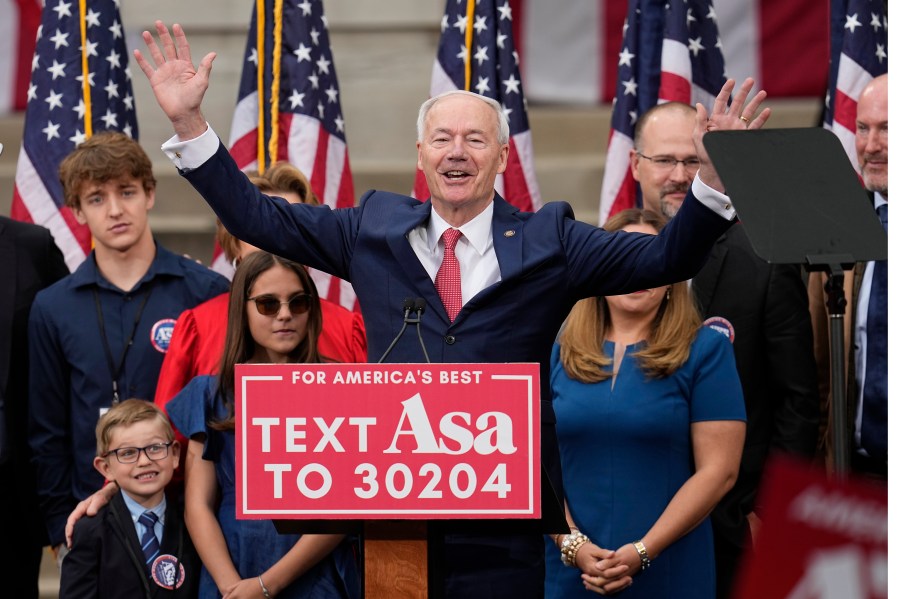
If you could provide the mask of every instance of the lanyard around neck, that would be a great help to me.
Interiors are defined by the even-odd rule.
[[[93,290],[101,339],[106,357],[109,370],[112,379],[113,405],[119,403],[120,399],[118,389],[118,379],[121,374],[125,361],[128,352],[133,343],[134,336],[149,297],[152,291],[152,285],[148,283],[146,292],[136,313],[131,331],[125,343],[119,360],[117,364],[114,362],[111,350],[105,329],[105,324],[99,294],[95,286]]]

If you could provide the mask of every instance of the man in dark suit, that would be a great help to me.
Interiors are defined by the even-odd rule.
[[[260,194],[241,173],[199,111],[214,56],[209,53],[195,70],[184,33],[176,24],[173,40],[164,24],[156,22],[162,50],[147,31],[144,35],[154,66],[138,51],[136,57],[177,135],[162,147],[180,170],[213,207],[229,231],[259,247],[349,280],[354,285],[369,335],[369,359],[377,360],[401,326],[403,298],[422,297],[428,305],[420,330],[431,360],[439,362],[537,362],[541,363],[543,464],[560,490],[559,461],[549,389],[548,365],[553,339],[572,305],[582,297],[628,292],[690,277],[699,269],[712,242],[730,226],[731,208],[700,141],[710,129],[760,128],[771,111],[755,114],[765,94],[746,102],[753,81],[744,82],[729,108],[726,104],[735,82],[726,83],[709,116],[702,108],[695,135],[703,161],[702,182],[685,203],[682,215],[657,236],[607,232],[575,220],[568,204],[549,204],[536,213],[521,213],[493,191],[495,176],[505,170],[509,151],[508,124],[498,103],[470,92],[455,92],[425,101],[418,118],[418,160],[431,190],[431,199],[423,203],[408,197],[379,191],[366,192],[357,208],[337,210],[289,203]],[[448,597],[542,597],[544,541],[540,535],[498,536],[449,534],[439,560],[447,568],[444,591]],[[419,362],[423,357],[417,339],[407,335],[393,348],[392,362]]]
[[[711,514],[715,539],[718,598],[729,596],[741,555],[751,542],[750,529],[758,520],[755,497],[769,452],[782,451],[807,459],[814,455],[818,430],[818,400],[810,321],[806,307],[808,298],[798,265],[770,265],[755,254],[743,227],[737,223],[718,239],[705,266],[692,280],[692,288],[707,325],[727,335],[733,344],[747,411],[747,432],[738,481]],[[635,129],[635,146],[631,152],[631,170],[641,189],[644,206],[674,219],[701,164],[691,138],[697,111],[684,103],[659,104],[640,116]]]
[[[30,463],[31,453],[27,442],[28,372],[27,322],[35,293],[70,273],[48,229],[0,217],[0,362],[0,490],[0,557],[0,578],[3,582],[4,592],[12,596],[33,599],[38,598],[38,582],[42,548],[49,543],[38,506],[33,468]]]
[[[847,303],[844,333],[846,344],[846,375],[847,430],[837,432],[848,437],[851,472],[885,483],[887,479],[887,349],[886,261],[858,263],[853,270],[845,272],[844,287]],[[888,77],[885,73],[871,80],[859,96],[857,104],[855,145],[859,169],[873,206],[886,231],[888,199]],[[824,273],[812,273],[809,282],[809,301],[815,335],[815,351],[819,369],[819,387],[829,409],[831,399],[830,338]],[[875,289],[882,285],[885,291],[878,293]],[[877,271],[882,268],[881,279]]]

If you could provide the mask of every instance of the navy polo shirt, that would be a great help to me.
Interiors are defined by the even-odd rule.
[[[131,291],[125,292],[108,282],[98,270],[93,252],[73,273],[37,294],[29,318],[30,390],[30,421],[29,440],[33,450],[39,496],[52,545],[63,542],[65,521],[77,502],[94,492],[103,484],[103,477],[92,467],[96,451],[95,428],[98,418],[113,402],[112,375],[101,331],[101,320],[113,364],[118,365],[138,314],[139,320],[117,380],[119,399],[137,398],[153,401],[159,373],[175,321],[182,312],[228,290],[229,282],[222,276],[188,258],[176,255],[157,244],[155,258],[146,274]]]

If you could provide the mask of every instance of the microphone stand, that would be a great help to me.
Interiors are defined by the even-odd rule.
[[[411,298],[405,298],[403,302],[404,320],[403,325],[396,337],[392,341],[384,353],[377,362],[379,364],[383,362],[401,338],[410,322],[410,314],[413,310],[415,306],[415,300]],[[420,323],[420,315],[418,320]]]
[[[421,334],[420,325],[423,314],[425,310],[426,303],[424,299],[419,297],[420,298],[415,298],[413,308],[414,316],[407,313],[404,324],[415,324],[418,338],[425,358],[426,363],[431,363],[431,361],[428,354]]]

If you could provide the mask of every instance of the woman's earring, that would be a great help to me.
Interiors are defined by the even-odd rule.
[[[671,296],[671,287],[668,287],[666,293],[666,301],[669,301]]]

